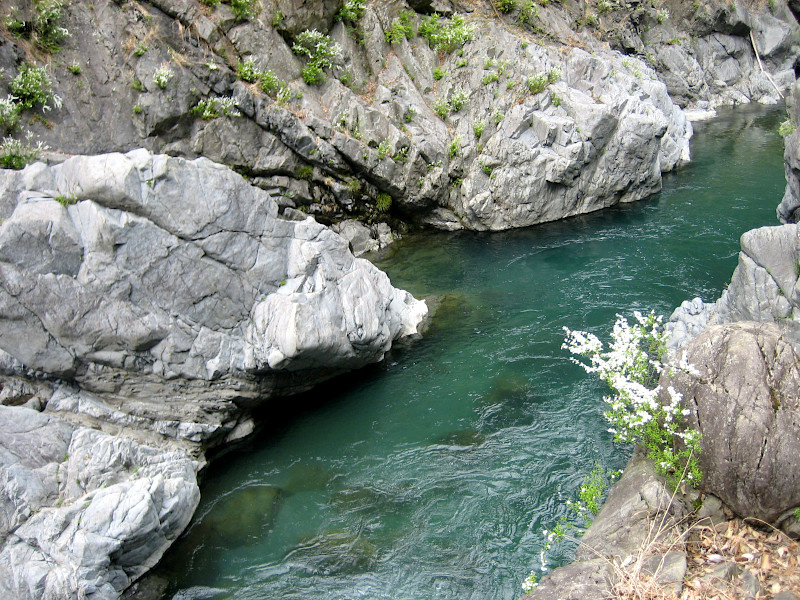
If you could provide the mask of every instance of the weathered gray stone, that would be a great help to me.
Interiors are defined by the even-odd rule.
[[[800,506],[800,466],[795,459],[800,453],[800,366],[798,352],[782,335],[779,327],[772,323],[742,322],[711,326],[686,347],[688,361],[696,370],[696,374],[679,371],[664,376],[661,385],[665,388],[670,385],[683,394],[683,404],[690,411],[686,425],[701,432],[700,466],[703,473],[702,489],[714,494],[740,516],[757,518],[771,523],[777,521],[790,509]]]
[[[21,407],[0,407],[0,423],[4,432],[0,445],[0,538],[4,543],[0,551],[0,590],[4,597],[23,600],[74,597],[114,598],[134,580],[156,563],[169,545],[187,525],[199,500],[195,472],[199,466],[182,452],[141,445],[130,439],[72,425],[51,414],[45,414]]]

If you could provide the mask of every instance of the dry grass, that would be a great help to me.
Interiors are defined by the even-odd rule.
[[[777,594],[785,590],[800,596],[800,543],[774,528],[765,529],[763,523],[752,523],[736,518],[714,524],[705,519],[683,528],[669,521],[665,513],[660,519],[653,522],[647,539],[635,554],[618,564],[613,564],[615,581],[609,592],[609,598],[615,600],[743,600],[748,597],[757,600],[770,600]],[[664,585],[660,580],[663,561],[654,569],[647,567],[660,556],[674,550],[685,551],[687,558],[687,569],[681,586]]]

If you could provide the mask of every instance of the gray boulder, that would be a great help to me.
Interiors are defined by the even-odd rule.
[[[637,448],[622,477],[612,488],[600,511],[582,538],[575,555],[575,562],[556,569],[544,576],[536,589],[524,596],[522,600],[601,600],[613,596],[612,588],[616,582],[621,564],[630,565],[631,570],[639,565],[645,572],[653,573],[664,586],[681,581],[686,569],[686,555],[681,543],[673,544],[664,562],[659,551],[665,544],[670,545],[676,527],[687,511],[680,498],[671,493],[661,477],[657,476],[653,466],[643,450]],[[675,591],[680,594],[679,582]]]
[[[688,361],[696,370],[695,374],[677,371],[662,377],[662,387],[672,386],[683,395],[683,405],[690,411],[686,424],[702,433],[700,463],[703,474],[700,488],[715,495],[739,515],[798,529],[791,512],[800,505],[800,411],[800,354],[775,323],[738,322],[710,327],[686,347]]]
[[[78,156],[53,167],[33,164],[20,175],[8,174],[7,195],[17,207],[0,228],[0,321],[0,347],[25,367],[72,381],[137,420],[188,424],[174,429],[176,435],[205,438],[235,426],[239,405],[267,398],[277,390],[286,393],[305,389],[322,378],[381,359],[395,338],[412,334],[426,312],[425,304],[392,287],[386,275],[364,260],[353,258],[344,239],[309,218],[299,221],[281,219],[271,197],[230,170],[205,159],[189,161],[137,151],[124,155]],[[314,375],[294,377],[300,369]]]
[[[155,564],[167,548],[188,524],[199,500],[199,491],[195,474],[200,464],[189,459],[184,452],[144,445],[127,438],[72,425],[51,414],[43,414],[24,407],[0,407],[0,425],[5,433],[0,443],[0,541],[0,592],[5,598],[54,600],[69,597],[115,598],[134,580]]]

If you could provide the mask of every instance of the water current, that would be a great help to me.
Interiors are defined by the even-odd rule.
[[[539,569],[542,533],[566,513],[565,504],[596,462],[610,469],[623,467],[631,450],[614,446],[603,419],[602,387],[569,362],[561,346],[564,325],[604,334],[619,313],[654,310],[666,315],[685,298],[716,299],[729,280],[737,260],[739,235],[752,227],[776,224],[775,208],[783,193],[782,141],[777,132],[783,109],[758,107],[726,110],[714,121],[697,124],[691,164],[665,177],[663,192],[648,200],[560,222],[504,233],[420,234],[406,237],[380,264],[395,284],[421,296],[440,295],[444,307],[430,332],[415,344],[395,350],[380,364],[324,384],[303,398],[278,401],[264,417],[266,426],[247,446],[215,459],[203,483],[201,504],[189,531],[166,556],[159,573],[172,581],[165,599],[231,599],[510,600],[521,596],[520,584],[531,569]],[[569,547],[547,557],[552,566],[569,560]]]

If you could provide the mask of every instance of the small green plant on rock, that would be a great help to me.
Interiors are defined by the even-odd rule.
[[[461,148],[461,138],[458,136],[454,137],[449,146],[449,155],[451,159],[455,158],[459,155]]]
[[[517,20],[521,23],[525,23],[529,25],[533,25],[534,21],[538,16],[539,10],[538,6],[535,5],[532,0],[525,0],[520,9],[520,14]],[[523,48],[527,46],[527,42],[522,42],[526,44]]]
[[[242,21],[249,20],[257,16],[260,11],[260,5],[258,0],[231,0],[231,8],[238,21]]]
[[[82,66],[76,61],[72,61],[74,62],[67,66],[67,69],[74,75],[81,75],[82,73]]]
[[[779,135],[784,136],[788,136],[793,134],[796,130],[796,126],[789,118],[780,124],[778,131]]]
[[[346,0],[346,1],[340,10],[337,14],[337,19],[341,21],[345,21],[353,23],[357,22],[363,15],[365,11],[365,0]]]
[[[442,119],[446,119],[450,112],[451,108],[449,103],[446,99],[442,98],[437,98],[434,103],[432,108],[434,112]]]
[[[5,137],[0,145],[0,167],[19,170],[37,159],[39,155],[46,147],[39,141],[36,146],[31,145],[33,134],[29,131],[26,137],[26,142],[10,137]]]
[[[378,149],[378,158],[381,160],[388,156],[392,157],[392,151],[390,139],[386,138],[379,144]]]
[[[237,67],[237,76],[244,81],[248,83],[254,83],[258,80],[261,73],[256,67],[254,59],[251,58],[244,61],[239,60]]]
[[[448,74],[447,72],[442,69],[442,68],[437,66],[436,68],[435,66],[433,73],[433,77],[436,81],[440,80]]]
[[[310,85],[321,85],[325,80],[323,69],[332,67],[340,58],[342,53],[341,47],[325,34],[314,29],[301,32],[297,37],[292,47],[293,51],[297,54],[306,56],[308,60],[302,71],[304,81]]]
[[[235,100],[231,97],[213,98],[201,99],[190,111],[192,115],[197,116],[205,120],[209,120],[217,118],[221,116],[228,116],[237,117],[241,115],[235,106]]]
[[[58,23],[62,19],[66,4],[65,0],[35,0],[30,20],[21,20],[13,13],[5,18],[3,23],[10,33],[19,37],[30,40],[36,48],[46,53],[55,54],[60,48],[60,43],[70,35],[69,31]]]
[[[493,0],[494,5],[500,12],[507,13],[512,11],[517,8],[517,0]]]
[[[474,38],[474,26],[467,24],[463,16],[455,14],[451,19],[446,19],[437,14],[433,14],[422,21],[419,26],[418,34],[427,40],[431,48],[438,51],[453,52]]]
[[[469,94],[462,90],[456,90],[450,95],[449,99],[449,103],[450,107],[454,113],[459,112],[467,103],[469,99]]]
[[[21,112],[21,107],[16,98],[12,96],[8,96],[6,99],[0,99],[0,128],[6,133],[11,133],[15,128],[19,121]]]
[[[399,43],[406,39],[412,39],[414,32],[411,22],[414,13],[412,11],[402,10],[398,18],[394,19],[389,30],[385,32],[385,39],[389,44]]]
[[[27,63],[22,65],[18,73],[9,83],[9,87],[13,96],[23,109],[31,109],[39,103],[45,111],[50,110],[50,101],[59,109],[61,105],[61,98],[52,92],[52,83],[45,67],[38,67]]]
[[[174,74],[168,64],[162,63],[153,75],[153,82],[162,90],[166,88],[169,82],[174,76]]]
[[[259,74],[259,85],[263,92],[272,97],[273,97],[286,85],[283,81],[277,77],[275,73],[271,70],[267,70]]]
[[[296,172],[296,178],[308,181],[311,181],[313,177],[313,167],[310,165],[305,165],[298,168]]]
[[[532,76],[527,79],[526,83],[529,89],[532,94],[536,95],[544,91],[548,83],[548,76],[545,74],[540,74],[538,75]]]
[[[392,202],[391,196],[387,193],[379,193],[377,197],[376,206],[376,211],[383,213],[388,212],[391,206]]]
[[[486,124],[485,121],[479,121],[474,123],[473,124],[473,133],[478,140],[482,135],[485,129]]]

